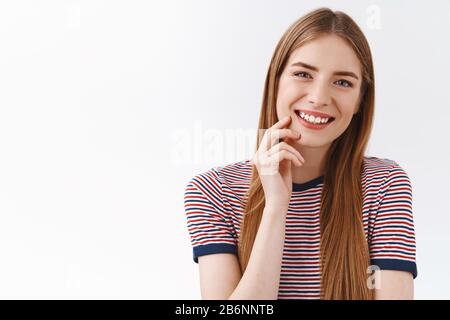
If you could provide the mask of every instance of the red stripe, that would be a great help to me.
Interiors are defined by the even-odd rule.
[[[321,279],[321,277],[311,277],[309,278],[301,277],[301,280],[304,281],[320,281]],[[290,281],[294,280],[292,278],[280,277],[280,281]],[[298,279],[297,277],[296,279]]]
[[[414,234],[415,233],[404,230],[392,229],[389,229],[385,230],[378,230],[376,234],[373,235],[372,240],[372,241],[376,241],[377,237],[385,233],[393,233],[397,232],[406,234],[412,237],[414,237]]]
[[[374,253],[371,255],[371,259],[384,259],[397,258],[409,260],[410,261],[415,259],[411,257],[406,255],[396,254],[386,254],[378,253]]]
[[[301,285],[295,286],[288,286],[280,285],[279,288],[282,289],[286,290],[293,289],[305,290],[310,289],[320,289],[320,285],[312,286],[305,286]]]
[[[412,253],[415,252],[415,249],[412,249],[408,247],[398,246],[391,245],[377,244],[372,244],[371,247],[372,250],[376,252],[378,248],[382,248],[387,250],[398,249],[403,251],[407,251]]]
[[[224,243],[237,244],[234,241],[222,239],[219,241],[213,239],[213,240],[196,241],[195,244],[195,246],[200,245],[209,244]]]
[[[282,262],[283,264],[292,265],[317,265],[318,263],[314,261],[304,261],[298,262],[300,261],[295,261],[283,260]]]
[[[415,241],[413,240],[407,239],[400,237],[376,237],[375,241],[400,241],[407,242],[411,244],[415,244]]]
[[[407,222],[403,220],[398,221],[394,221],[390,220],[391,221],[381,222],[377,222],[376,225],[377,227],[381,226],[398,225],[404,225],[409,227],[414,228],[414,224]],[[407,231],[403,231],[401,232],[405,232]],[[388,229],[391,230],[393,229]]]

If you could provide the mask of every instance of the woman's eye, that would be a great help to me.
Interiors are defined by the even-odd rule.
[[[340,86],[345,87],[353,87],[353,84],[347,80],[341,79],[335,82]],[[294,75],[302,78],[312,78],[312,77],[309,73],[301,71],[302,72],[298,72],[294,73]]]
[[[337,84],[344,87],[352,87],[352,83],[346,80],[341,79],[341,80],[336,81]]]
[[[306,72],[296,72],[298,73],[294,73],[294,75],[299,76],[303,78],[311,78],[311,75]]]

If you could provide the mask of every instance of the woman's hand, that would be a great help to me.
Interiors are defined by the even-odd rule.
[[[305,160],[296,149],[284,141],[280,142],[280,139],[284,140],[289,139],[296,140],[300,139],[301,135],[293,130],[285,128],[289,125],[291,119],[290,115],[274,124],[271,128],[267,129],[262,139],[259,147],[253,158],[253,162],[257,168],[264,191],[265,195],[265,205],[270,207],[287,209],[289,205],[292,189],[292,180],[291,163],[297,166],[302,166]]]

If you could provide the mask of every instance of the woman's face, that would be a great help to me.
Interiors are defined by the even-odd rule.
[[[354,114],[358,111],[361,80],[361,65],[352,48],[341,38],[335,35],[325,35],[306,43],[291,54],[280,78],[277,99],[277,114],[279,119],[289,115],[292,120],[289,128],[301,133],[302,137],[298,143],[303,146],[318,147],[329,145],[346,130]]]

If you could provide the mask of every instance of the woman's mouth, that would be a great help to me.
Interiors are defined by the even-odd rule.
[[[326,127],[332,122],[336,119],[335,118],[330,116],[326,116],[323,114],[318,115],[318,113],[314,112],[309,113],[304,111],[298,110],[294,110],[297,116],[297,118],[302,125],[307,128],[314,129],[322,129]]]

